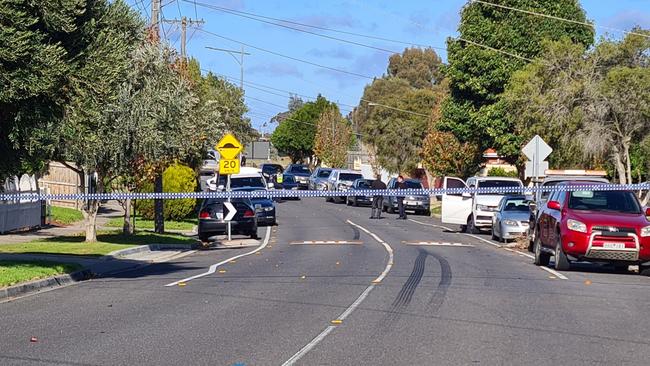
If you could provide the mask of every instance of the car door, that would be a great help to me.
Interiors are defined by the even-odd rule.
[[[564,191],[560,191],[555,194],[554,200],[560,203],[560,210],[548,210],[547,231],[548,245],[554,248],[556,243],[558,243],[558,232],[556,229],[561,221],[562,214],[562,210],[564,210],[567,194],[568,193]]]
[[[493,231],[499,235],[500,235],[504,234],[500,231],[501,227],[500,224],[502,217],[503,212],[505,205],[506,200],[504,196],[500,201],[496,211],[493,218]]]
[[[558,195],[558,192],[552,192],[543,206],[538,208],[540,211],[538,219],[539,234],[540,236],[540,242],[545,246],[549,245],[550,242],[549,237],[549,233],[548,229],[551,210],[546,207],[548,202],[556,200],[556,196]]]
[[[467,194],[457,193],[444,193],[442,196],[442,222],[445,223],[465,225],[467,223],[467,219],[472,212],[472,196]],[[467,188],[466,184],[462,179],[454,177],[444,177],[443,184],[443,189],[463,188]]]

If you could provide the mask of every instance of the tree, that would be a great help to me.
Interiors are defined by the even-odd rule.
[[[568,37],[571,42],[586,47],[593,43],[594,35],[593,29],[584,25],[524,14],[472,1],[463,8],[459,29],[460,39],[449,38],[448,43],[448,66],[445,73],[450,79],[451,97],[445,104],[440,128],[452,132],[462,142],[471,141],[479,146],[481,150],[492,147],[498,149],[502,155],[503,146],[515,139],[513,128],[503,116],[504,112],[503,106],[498,103],[505,86],[514,72],[522,68],[526,64],[525,60],[489,49],[489,47],[530,59],[543,54],[541,44],[544,39],[557,40]],[[498,0],[493,3],[541,13],[582,22],[586,21],[585,12],[576,0]],[[511,149],[507,157],[510,161],[514,161],[520,156]],[[485,48],[462,40],[474,42],[486,46]]]
[[[431,88],[443,78],[442,73],[442,61],[432,48],[423,49],[417,48],[406,48],[402,54],[395,54],[390,57],[387,71],[389,76],[407,80],[412,87],[420,89],[425,88]]]
[[[429,133],[424,141],[421,154],[423,163],[428,173],[436,177],[450,176],[467,177],[475,174],[479,168],[476,158],[480,151],[476,146],[468,142],[463,143],[459,142],[453,134],[449,132],[442,132],[433,130]]]
[[[317,123],[317,130],[314,145],[314,155],[322,162],[331,167],[340,168],[346,166],[348,149],[353,142],[352,126],[350,122],[343,117],[336,106],[331,106],[322,113]]]
[[[271,142],[281,153],[289,155],[293,162],[304,162],[306,158],[311,158],[313,154],[314,142],[316,131],[316,124],[322,113],[328,108],[335,105],[323,97],[319,95],[314,102],[307,102],[280,123],[271,136]]]

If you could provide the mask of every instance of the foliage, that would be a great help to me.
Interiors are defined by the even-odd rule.
[[[508,171],[501,167],[494,167],[490,169],[489,169],[487,173],[487,176],[502,177],[518,177],[518,175],[517,171]]]
[[[196,177],[193,170],[187,166],[175,164],[165,169],[163,176],[163,192],[194,192],[197,187]],[[187,218],[194,212],[196,204],[196,200],[191,198],[181,199],[167,200],[164,207],[164,219],[177,221]],[[136,203],[136,212],[144,218],[149,219],[154,219],[154,200],[138,200]],[[143,188],[143,192],[153,192],[153,185],[150,183]]]
[[[466,177],[473,175],[478,171],[479,165],[476,157],[480,152],[476,146],[468,142],[460,143],[452,133],[433,130],[427,136],[423,144],[421,155],[423,163],[428,172],[435,177],[449,176]]]
[[[390,57],[387,71],[389,77],[395,77],[407,80],[412,87],[420,89],[425,88],[431,88],[443,78],[442,73],[442,61],[432,48],[423,49],[417,48],[406,48],[402,54],[395,54]]]
[[[504,117],[505,109],[498,103],[505,86],[513,73],[523,67],[527,61],[463,41],[463,39],[531,59],[543,54],[541,44],[545,39],[558,40],[568,36],[571,43],[587,46],[593,44],[594,34],[592,28],[568,22],[563,22],[548,18],[536,17],[513,13],[509,10],[473,2],[463,8],[459,29],[460,39],[449,38],[448,43],[448,66],[445,74],[450,78],[451,96],[443,108],[443,118],[439,126],[442,130],[451,131],[461,142],[470,141],[478,145],[480,149],[495,148],[503,155],[504,146],[516,142],[513,127]],[[586,21],[585,13],[576,0],[500,0],[493,3],[529,10],[582,22]],[[506,154],[509,160],[514,161],[519,157],[518,150],[510,148]]]
[[[347,163],[347,156],[348,150],[353,142],[352,126],[348,120],[344,119],[336,106],[331,106],[322,113],[317,123],[317,130],[314,145],[314,154],[320,161],[331,167],[340,168],[345,167]]]
[[[81,269],[81,265],[69,263],[61,263],[46,261],[10,261],[2,260],[0,263],[0,288],[7,286],[11,286],[19,283],[61,274],[66,273],[71,273]]]
[[[50,207],[51,220],[56,223],[64,225],[67,225],[83,220],[83,216],[79,210],[71,208],[62,207],[54,206]]]
[[[271,143],[278,149],[280,153],[289,155],[293,162],[303,161],[313,155],[314,142],[316,131],[316,124],[322,113],[327,109],[336,105],[319,95],[315,101],[304,103],[300,108],[296,110],[287,118],[280,123],[271,136]]]

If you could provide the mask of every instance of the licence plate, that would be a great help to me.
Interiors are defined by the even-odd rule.
[[[625,245],[624,243],[606,242],[604,243],[603,244],[603,248],[606,249],[625,249]]]
[[[407,205],[411,205],[416,206],[414,205],[419,205],[422,203],[418,201],[405,201],[406,206]]]

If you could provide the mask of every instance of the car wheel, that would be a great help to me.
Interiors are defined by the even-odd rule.
[[[332,198],[330,197],[326,197],[325,200],[327,202],[332,202]]]
[[[356,198],[353,200],[353,206],[355,207],[359,207],[359,204]]]
[[[395,214],[395,210],[393,206],[391,206],[393,205],[389,206],[388,211],[388,213],[393,214]]]
[[[348,206],[352,206],[352,201],[348,198],[346,198],[346,205]]]
[[[257,230],[252,231],[249,235],[250,237],[250,238],[255,240],[259,239],[259,237],[257,233]]]
[[[537,238],[533,244],[535,256],[534,260],[534,264],[540,266],[547,266],[550,262],[550,256],[548,253],[542,252],[541,247],[541,243],[539,239]]]
[[[556,245],[554,259],[554,263],[555,263],[554,267],[556,270],[565,271],[570,269],[570,263],[566,255],[563,250],[561,243],[561,239],[558,232],[559,239]]]
[[[199,240],[202,242],[209,242],[209,238],[210,236],[203,235],[199,235]]]
[[[639,264],[639,275],[646,276],[650,276],[650,266],[646,266]]]
[[[473,216],[470,216],[468,219],[465,232],[469,234],[477,234],[478,232],[477,228],[476,228],[474,223]]]
[[[499,241],[499,240],[495,234],[494,225],[493,225],[491,229],[491,239],[495,241]]]
[[[614,271],[618,273],[627,273],[629,270],[629,265],[627,264],[614,264]]]

